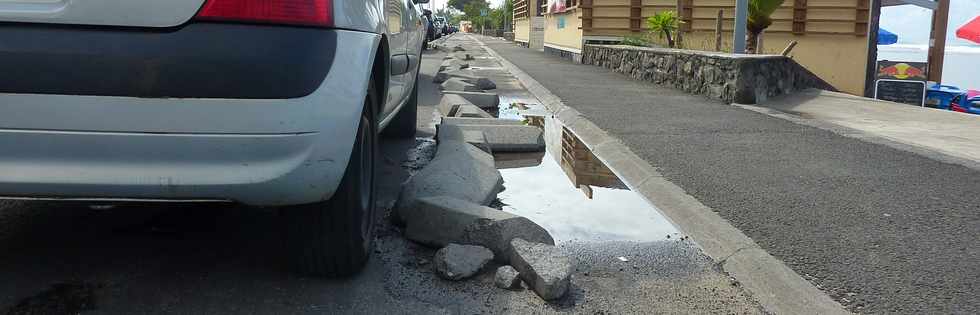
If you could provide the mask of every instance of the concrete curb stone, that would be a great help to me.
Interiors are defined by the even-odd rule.
[[[435,158],[404,184],[395,205],[396,217],[401,223],[417,208],[419,199],[429,197],[446,195],[479,205],[487,205],[496,199],[496,194],[503,190],[503,178],[495,167],[492,155],[462,141],[445,140],[439,142]]]
[[[459,125],[458,127],[463,130],[477,130],[481,131],[485,134],[490,148],[496,152],[540,152],[545,150],[545,143],[542,129],[533,126],[521,125]]]

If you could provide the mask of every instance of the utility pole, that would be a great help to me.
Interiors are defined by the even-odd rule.
[[[875,82],[877,78],[877,57],[878,53],[877,46],[880,21],[880,16],[882,4],[882,0],[872,0],[869,14],[870,16],[868,34],[867,33],[868,43],[868,54],[866,63],[864,97],[874,98],[875,93]]]
[[[938,7],[933,12],[931,37],[929,43],[927,80],[937,82],[942,82],[942,75],[948,25],[948,20],[950,0],[938,0]]]
[[[748,0],[736,0],[735,16],[735,20],[733,28],[733,53],[741,54],[745,53],[746,37],[746,29],[748,9]]]

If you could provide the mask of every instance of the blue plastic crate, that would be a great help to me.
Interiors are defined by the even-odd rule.
[[[961,100],[966,98],[966,91],[962,90],[957,87],[953,86],[935,84],[931,84],[927,87],[926,98],[926,106],[942,109],[950,109],[950,104],[959,97]]]

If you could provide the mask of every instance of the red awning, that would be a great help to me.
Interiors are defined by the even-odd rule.
[[[971,21],[960,27],[956,32],[957,37],[971,41],[980,44],[980,16],[977,16]]]

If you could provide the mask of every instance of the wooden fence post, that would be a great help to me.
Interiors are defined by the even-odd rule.
[[[723,10],[718,10],[715,28],[715,51],[721,51],[722,37]]]

